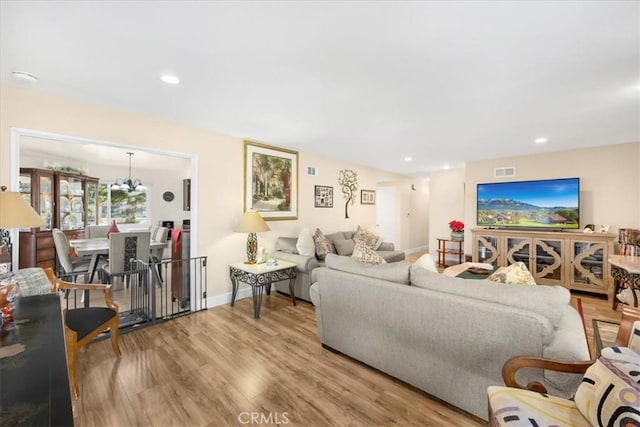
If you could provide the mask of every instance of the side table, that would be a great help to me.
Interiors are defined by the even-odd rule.
[[[611,255],[608,259],[611,269],[611,274],[614,280],[614,286],[612,292],[612,309],[617,309],[618,301],[616,294],[625,287],[630,287],[634,302],[633,306],[638,308],[638,299],[637,292],[640,291],[640,257],[619,255]]]
[[[234,263],[230,265],[230,276],[233,287],[232,292],[231,306],[234,306],[240,282],[247,284],[252,288],[253,306],[255,319],[259,319],[263,293],[266,286],[268,295],[270,295],[271,283],[289,279],[289,289],[292,302],[295,307],[296,303],[294,289],[294,285],[297,274],[296,264],[286,261],[278,260],[276,266],[268,266],[264,263],[260,264],[246,264],[242,262]]]
[[[463,247],[464,241],[460,240],[455,240],[440,238],[437,239],[438,245],[437,253],[438,255],[438,266],[445,268],[449,266],[446,262],[446,258],[447,254],[453,255],[458,257],[458,264],[462,264],[464,252]]]

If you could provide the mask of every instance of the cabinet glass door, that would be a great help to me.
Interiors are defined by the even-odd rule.
[[[495,267],[499,266],[498,265],[498,249],[499,241],[498,237],[494,236],[482,236],[478,235],[476,238],[476,243],[477,249],[475,255],[475,259],[479,262],[487,263],[491,264]]]
[[[550,284],[563,284],[564,278],[564,271],[562,262],[563,252],[563,240],[545,239],[534,239],[534,244],[536,248],[534,262],[534,268],[532,272],[537,283]]]
[[[530,271],[531,269],[530,261],[531,257],[531,238],[507,237],[506,240],[505,265],[510,265],[517,262],[523,262]]]
[[[86,185],[87,187],[87,200],[86,198],[87,206],[87,216],[86,221],[87,225],[97,225],[98,223],[97,201],[98,183],[91,181],[87,181]]]
[[[73,177],[61,176],[59,183],[59,208],[60,228],[63,230],[70,230],[83,229],[85,221],[84,212],[84,181]]]
[[[44,226],[40,227],[40,230],[51,230],[53,226],[53,177],[51,176],[39,175],[39,213],[44,222]]]
[[[571,285],[584,285],[584,287],[589,287],[606,288],[604,276],[605,272],[604,269],[605,265],[604,254],[605,248],[603,243],[595,242],[591,242],[571,241],[572,253],[571,255],[573,260],[571,272]]]

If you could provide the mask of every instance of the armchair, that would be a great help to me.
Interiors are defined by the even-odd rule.
[[[603,425],[640,426],[640,391],[636,377],[640,362],[640,354],[632,349],[624,347],[610,347],[604,349],[599,359],[587,361],[570,362],[527,356],[521,356],[510,359],[504,366],[502,372],[506,387],[492,386],[488,388],[489,419],[491,427],[520,425],[543,426],[582,426]],[[584,377],[573,398],[569,399],[548,395],[545,386],[535,380],[523,387],[516,379],[516,372],[523,368],[543,369],[576,374],[583,373]]]
[[[63,314],[67,352],[67,358],[72,389],[74,398],[79,398],[79,392],[77,378],[77,354],[79,349],[87,345],[96,337],[106,330],[110,330],[111,343],[116,356],[121,356],[118,340],[119,318],[119,306],[111,300],[111,285],[105,284],[80,284],[68,282],[56,277],[51,269],[44,270],[57,291],[103,291],[105,306],[69,308],[69,298],[66,299],[66,306],[63,310]]]

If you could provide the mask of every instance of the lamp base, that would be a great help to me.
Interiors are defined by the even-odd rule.
[[[256,263],[257,257],[257,253],[258,243],[257,234],[253,232],[248,234],[247,241],[246,249],[247,253],[247,261],[244,262],[247,264],[252,264]]]

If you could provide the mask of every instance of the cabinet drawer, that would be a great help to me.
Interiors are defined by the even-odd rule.
[[[36,243],[37,250],[49,248],[53,248],[55,247],[54,242],[52,235],[48,235],[50,236],[37,236]]]
[[[55,255],[56,257],[55,249],[53,248],[45,248],[43,249],[38,249],[37,252],[37,258],[38,262],[44,261],[47,260],[51,260],[55,261]]]

